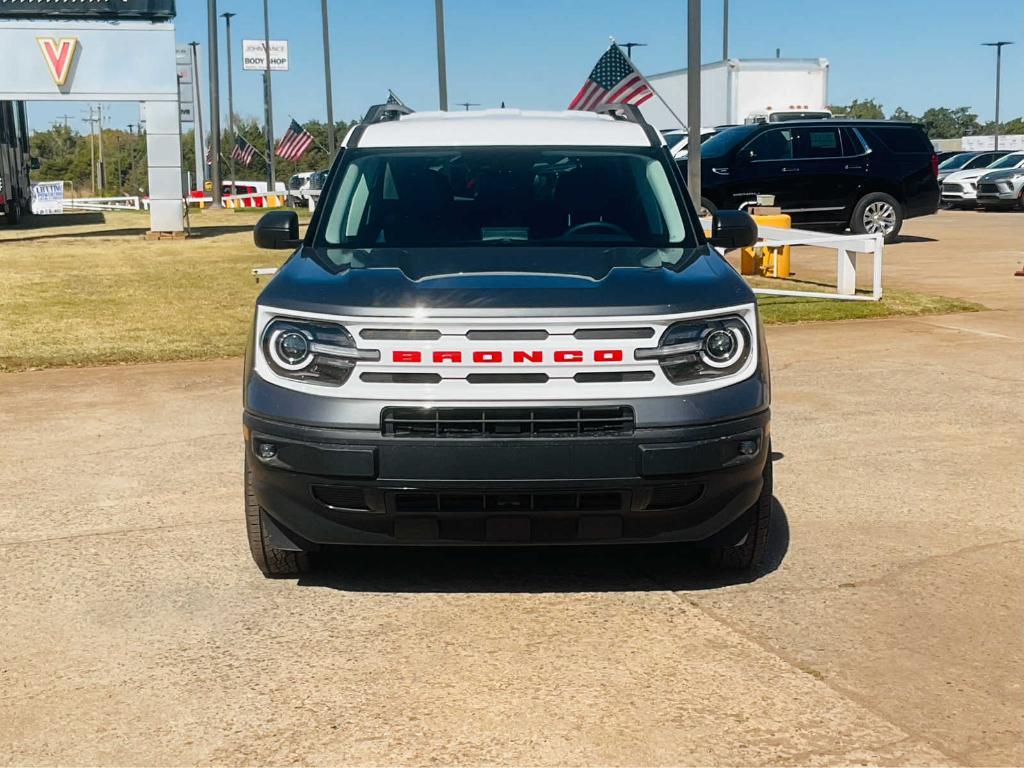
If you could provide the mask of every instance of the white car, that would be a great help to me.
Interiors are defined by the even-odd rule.
[[[977,184],[979,179],[989,173],[998,170],[1024,168],[1024,152],[1013,152],[1002,157],[985,168],[978,168],[951,173],[943,180],[941,188],[941,198],[944,203],[952,207],[974,207],[977,203]]]
[[[687,157],[688,138],[688,133],[685,129],[680,128],[676,129],[666,129],[661,132],[673,157],[678,159]],[[719,131],[713,127],[701,127],[701,144]]]

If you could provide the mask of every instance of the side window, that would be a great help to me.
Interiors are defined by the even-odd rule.
[[[813,128],[805,127],[795,130],[795,135],[797,147],[797,157],[809,159],[822,158],[836,158],[842,154],[838,129],[833,127]]]
[[[841,131],[844,155],[848,157],[857,156],[865,154],[868,150],[863,139],[857,133],[854,129],[844,127]]]
[[[767,131],[756,138],[747,145],[746,149],[752,152],[754,161],[791,160],[794,156],[794,131],[790,129],[776,129]]]

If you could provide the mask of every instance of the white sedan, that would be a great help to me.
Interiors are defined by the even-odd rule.
[[[995,170],[1024,168],[1024,152],[1013,152],[1002,157],[985,168],[978,168],[950,173],[943,181],[941,187],[941,198],[944,203],[953,207],[974,207],[977,203],[977,183],[981,177]]]

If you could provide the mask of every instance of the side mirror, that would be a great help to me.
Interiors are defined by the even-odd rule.
[[[297,213],[293,211],[274,211],[266,214],[258,221],[254,230],[254,241],[256,246],[263,249],[293,249],[299,246],[299,221]]]
[[[37,157],[31,157],[30,162],[30,170],[41,170],[41,160]]]
[[[740,248],[753,246],[757,242],[758,236],[758,230],[757,225],[751,216],[744,211],[732,210],[720,210],[713,216],[710,242],[713,246],[728,249]]]

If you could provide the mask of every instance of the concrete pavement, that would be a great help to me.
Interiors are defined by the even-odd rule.
[[[1010,277],[1021,252],[1009,214],[987,245],[962,236],[956,213],[909,223],[908,233],[933,239],[887,248],[888,284],[979,299],[994,311],[970,315],[777,327],[769,329],[774,378],[777,521],[771,571],[750,584],[728,584],[690,564],[679,548],[359,553],[299,582],[263,580],[249,560],[241,519],[240,361],[41,372],[0,376],[0,585],[0,764],[226,764],[847,765],[1021,765],[1024,704],[1021,467],[1023,280]],[[960,272],[965,239],[974,269]]]

